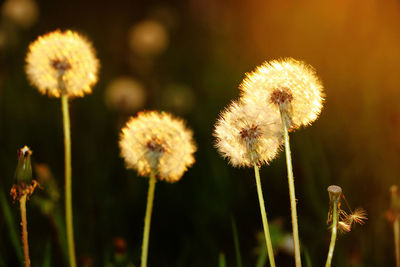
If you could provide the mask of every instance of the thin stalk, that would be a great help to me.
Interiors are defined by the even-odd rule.
[[[396,266],[399,267],[400,267],[400,220],[399,215],[395,220],[393,224],[394,232],[395,249],[396,259]]]
[[[70,120],[68,98],[67,93],[66,95],[65,85],[62,79],[62,75],[60,75],[59,80],[59,86],[62,93],[61,97],[63,118],[64,139],[65,155],[65,206],[66,226],[67,238],[69,257],[69,262],[71,267],[76,267],[75,245],[74,242],[73,220],[72,203],[72,181],[71,174],[72,176],[71,157],[71,141]]]
[[[29,267],[30,265],[29,251],[28,238],[27,226],[26,207],[26,203],[27,195],[26,193],[22,195],[19,201],[20,203],[21,219],[22,235],[23,249],[24,253],[24,257],[25,267]]]
[[[148,250],[149,240],[150,227],[151,221],[151,217],[153,204],[155,188],[156,180],[155,173],[152,171],[150,175],[149,183],[149,187],[147,199],[146,213],[145,215],[143,237],[142,246],[141,263],[141,267],[146,267],[147,265]]]
[[[338,219],[337,208],[338,202],[336,201],[334,201],[333,206],[332,223],[332,227],[331,240],[328,253],[327,260],[325,266],[326,267],[330,267],[331,265],[333,255],[336,241],[337,237],[337,229]]]
[[[301,261],[300,246],[298,228],[297,212],[296,203],[295,191],[294,180],[292,165],[291,153],[290,148],[288,128],[288,119],[287,115],[285,111],[280,109],[284,135],[285,149],[287,168],[288,180],[290,199],[291,210],[292,226],[294,246],[294,250],[295,262],[296,267],[301,267]]]
[[[259,201],[260,208],[262,219],[264,232],[267,248],[270,265],[271,267],[275,267],[275,263],[272,245],[269,228],[267,217],[262,190],[259,171],[258,165],[254,164],[255,176],[257,186],[257,190]]]

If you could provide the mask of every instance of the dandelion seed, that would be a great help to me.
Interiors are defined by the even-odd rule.
[[[282,142],[280,126],[276,118],[266,116],[266,113],[258,112],[256,108],[251,106],[236,102],[232,102],[232,104],[221,114],[219,119],[215,126],[214,135],[217,139],[216,146],[219,151],[224,157],[229,159],[230,163],[234,166],[242,167],[246,166],[251,167],[255,164],[269,163],[277,154],[281,146]]]
[[[41,93],[54,97],[60,97],[62,92],[59,83],[59,79],[61,78],[65,86],[66,93],[68,97],[81,97],[88,93],[91,93],[92,87],[97,81],[97,77],[99,66],[99,62],[96,57],[91,44],[83,37],[77,33],[69,30],[62,32],[58,30],[42,36],[30,44],[28,53],[26,57],[26,72],[31,83],[38,88]]]
[[[167,113],[160,113],[153,111],[139,113],[137,117],[131,118],[121,132],[119,145],[121,150],[121,155],[125,160],[127,168],[135,169],[143,176],[149,176],[153,170],[160,180],[165,180],[169,182],[175,182],[179,180],[183,174],[195,161],[193,153],[197,150],[192,138],[192,131],[186,128],[182,120],[173,117]]]
[[[347,216],[346,220],[350,225],[354,223],[362,225],[366,222],[364,221],[367,220],[367,214],[365,210],[361,208],[356,208],[351,214]]]
[[[338,224],[338,229],[341,234],[343,234],[351,231],[351,224],[347,223],[343,221],[339,221]]]
[[[260,106],[264,107],[276,115],[280,115],[281,109],[288,115],[289,125],[291,129],[311,124],[320,114],[324,97],[323,87],[312,67],[300,61],[295,60],[291,58],[287,58],[282,60],[275,60],[265,63],[252,72],[247,74],[247,76],[239,87],[242,92],[242,100],[249,105]]]

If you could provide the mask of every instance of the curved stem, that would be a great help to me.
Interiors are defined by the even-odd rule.
[[[26,208],[26,204],[27,194],[23,194],[20,199],[19,201],[20,203],[21,219],[22,235],[22,240],[23,244],[24,256],[25,266],[28,267],[30,266],[29,250],[28,239],[27,225]]]
[[[396,266],[399,267],[400,267],[400,220],[399,215],[393,223],[394,233],[395,248],[396,260]]]
[[[328,253],[327,260],[325,266],[326,267],[330,267],[331,265],[333,255],[336,241],[337,235],[337,229],[338,219],[337,208],[338,202],[334,200],[333,207],[332,224],[332,228],[331,239]]]
[[[155,188],[156,180],[155,173],[152,171],[150,175],[149,186],[148,194],[147,198],[147,202],[145,218],[144,222],[145,222],[144,226],[143,237],[142,246],[141,263],[141,267],[146,267],[147,265],[148,250],[149,240],[150,227],[151,221],[151,217],[153,204]]]
[[[291,212],[292,226],[294,246],[295,263],[296,267],[301,267],[301,261],[300,246],[298,228],[296,201],[295,192],[294,179],[292,167],[292,163],[290,147],[289,139],[288,126],[288,119],[287,115],[285,111],[280,109],[284,135],[285,149],[286,158],[289,190],[290,198]]]
[[[275,267],[275,263],[272,245],[269,228],[266,211],[264,201],[261,184],[259,170],[258,166],[254,163],[255,176],[257,187],[257,191],[259,200],[260,208],[262,219],[264,232],[266,243],[268,254],[270,265],[271,267]]]
[[[69,262],[71,267],[75,267],[76,265],[75,249],[74,240],[73,222],[72,201],[72,194],[71,190],[72,184],[71,172],[72,174],[71,159],[71,142],[70,119],[69,112],[68,97],[65,91],[64,84],[62,80],[58,83],[61,85],[62,91],[61,99],[62,103],[63,123],[64,135],[65,157],[65,209],[66,223],[67,239],[69,255]]]

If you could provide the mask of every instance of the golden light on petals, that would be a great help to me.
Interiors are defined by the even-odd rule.
[[[221,113],[220,117],[215,126],[214,135],[217,139],[216,144],[217,149],[224,157],[228,159],[233,166],[242,167],[246,166],[250,167],[256,164],[260,164],[267,163],[277,156],[282,143],[282,136],[279,121],[279,117],[270,116],[265,112],[259,112],[256,107],[245,105],[241,103],[233,102],[226,110]]]
[[[62,32],[58,30],[42,36],[30,44],[26,58],[26,72],[31,83],[38,88],[41,93],[54,97],[60,97],[61,91],[59,84],[59,78],[61,74],[68,97],[81,97],[88,93],[91,93],[92,87],[97,81],[99,63],[91,44],[83,37],[79,34],[69,30]]]
[[[285,110],[289,116],[291,123],[290,127],[295,128],[311,124],[319,115],[323,106],[324,95],[322,84],[316,75],[314,69],[303,62],[295,60],[291,58],[287,58],[282,60],[274,60],[257,67],[255,71],[248,73],[240,86],[242,93],[242,101],[252,105],[262,105],[267,106],[276,114],[280,114],[280,108]]]
[[[141,176],[149,176],[152,170],[155,172],[160,180],[165,180],[169,182],[175,182],[179,180],[187,169],[195,162],[193,154],[197,150],[193,140],[193,134],[191,130],[187,129],[184,123],[181,119],[175,118],[167,113],[161,113],[153,111],[139,113],[137,117],[132,117],[121,131],[119,144],[121,151],[121,156],[124,158],[127,168],[136,169]]]

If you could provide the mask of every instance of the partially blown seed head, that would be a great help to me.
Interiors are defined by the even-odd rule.
[[[121,132],[119,144],[121,151],[121,156],[124,158],[127,168],[136,169],[141,176],[149,176],[151,172],[155,172],[160,180],[165,180],[169,182],[175,182],[179,180],[183,174],[195,161],[193,155],[196,149],[192,136],[192,131],[186,128],[183,121],[173,117],[167,113],[160,113],[153,111],[139,113],[137,117],[131,118]]]
[[[230,163],[234,166],[242,167],[246,166],[250,167],[256,164],[261,164],[270,162],[277,154],[282,143],[282,136],[280,126],[277,122],[276,117],[270,117],[264,112],[258,112],[256,108],[241,103],[233,102],[228,108],[221,113],[220,117],[215,126],[214,135],[216,138],[216,146],[219,151],[224,157],[229,159]]]
[[[59,80],[62,79],[68,97],[81,97],[87,93],[91,93],[92,87],[97,81],[99,62],[95,55],[92,45],[83,37],[77,33],[69,30],[62,32],[58,30],[39,37],[38,39],[30,44],[26,59],[26,73],[31,83],[38,88],[41,93],[54,97],[60,97],[63,89],[60,87]]]
[[[242,93],[242,100],[251,105],[255,105],[266,106],[278,115],[280,110],[285,112],[289,118],[290,122],[290,128],[295,128],[310,124],[319,116],[323,105],[322,104],[324,98],[323,87],[313,68],[300,61],[295,60],[291,58],[287,58],[282,60],[274,60],[257,67],[255,71],[248,73],[240,86]]]

